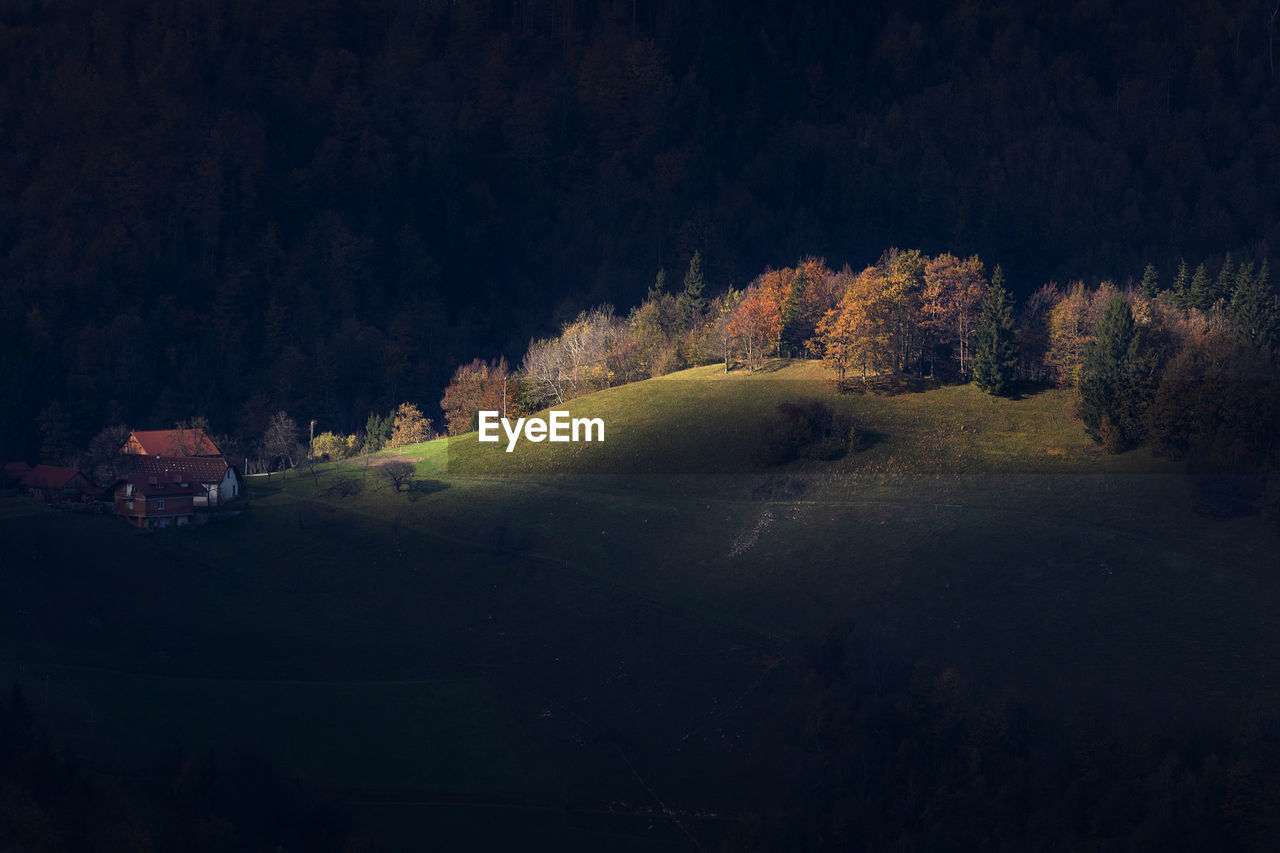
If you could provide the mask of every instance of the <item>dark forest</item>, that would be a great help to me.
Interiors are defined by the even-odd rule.
[[[260,436],[272,411],[286,408],[347,432],[407,399],[431,414],[455,366],[477,356],[518,358],[527,344],[592,303],[636,304],[661,267],[678,276],[700,250],[712,293],[809,254],[860,268],[890,245],[973,254],[1001,263],[1018,298],[1051,279],[1136,279],[1150,261],[1167,282],[1179,261],[1216,263],[1228,252],[1260,260],[1278,242],[1275,11],[1264,4],[1077,3],[1074,7],[1015,4],[839,3],[555,2],[115,2],[106,8],[33,2],[4,2],[0,15],[0,371],[5,377],[0,438],[10,457],[35,456],[49,404],[77,447],[109,423],[156,424],[204,415],[219,433]]]

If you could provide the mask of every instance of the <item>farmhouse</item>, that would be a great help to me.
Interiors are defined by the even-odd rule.
[[[85,474],[75,469],[45,465],[37,465],[25,473],[19,481],[19,486],[30,496],[51,503],[67,502],[72,503],[87,503],[99,497],[102,493]]]
[[[117,485],[115,493],[115,514],[142,528],[152,529],[186,525],[192,522],[194,514],[194,500],[203,490],[200,485],[178,474],[165,478],[152,475],[134,473]]]
[[[134,430],[121,448],[121,453],[127,455],[151,456],[192,457],[220,457],[222,453],[201,427],[166,430]]]
[[[196,507],[217,507],[239,496],[241,482],[239,472],[224,459],[217,456],[159,456],[138,456],[130,460],[133,473],[157,478],[163,482],[171,481],[176,477],[181,480],[195,483],[201,487],[193,499]]]

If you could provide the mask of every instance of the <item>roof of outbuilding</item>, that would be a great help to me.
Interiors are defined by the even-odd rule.
[[[84,476],[77,469],[45,465],[41,464],[36,466],[23,475],[20,481],[20,485],[31,488],[60,489],[65,487],[78,475]]]

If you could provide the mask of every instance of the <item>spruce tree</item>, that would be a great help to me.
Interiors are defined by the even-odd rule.
[[[801,310],[804,295],[810,285],[803,264],[799,263],[796,268],[796,273],[789,290],[785,296],[781,311],[782,328],[780,342],[784,353],[790,358],[797,350],[803,350],[804,340],[813,332],[812,328],[806,331],[802,326]]]
[[[678,303],[686,327],[692,326],[695,320],[701,313],[705,304],[703,293],[705,286],[702,269],[702,259],[700,251],[695,250],[683,280],[683,289],[678,298]]]
[[[1190,276],[1185,259],[1180,259],[1179,266],[1173,282],[1172,290],[1175,300],[1180,307],[1185,308],[1190,307]]]
[[[997,266],[993,273],[991,285],[984,296],[982,314],[974,336],[973,365],[974,380],[980,390],[993,395],[1000,395],[1006,393],[1012,381],[1017,361],[1017,350],[1014,335],[1014,322],[1011,296],[1004,286],[1004,275],[1001,267]]]
[[[1233,266],[1233,260],[1229,251],[1225,256],[1217,278],[1212,288],[1208,304],[1200,307],[1206,310],[1220,299],[1229,300],[1235,288],[1236,278],[1236,272]]]
[[[1212,287],[1205,266],[1202,262],[1196,268],[1190,283],[1187,307],[1193,307],[1202,310],[1207,310],[1213,303]]]
[[[1087,433],[1111,452],[1120,452],[1141,440],[1146,409],[1153,393],[1154,355],[1141,330],[1136,326],[1130,306],[1123,296],[1117,294],[1108,303],[1095,331],[1096,338],[1085,351],[1079,382],[1081,413]]]
[[[650,288],[647,295],[646,301],[651,302],[655,302],[661,299],[665,292],[666,273],[665,268],[660,268],[656,274],[654,282]]]
[[[1240,336],[1256,346],[1270,348],[1280,343],[1280,311],[1277,307],[1276,298],[1269,281],[1269,265],[1265,258],[1257,275],[1238,275],[1237,287],[1231,298],[1230,307],[1233,327]]]
[[[1140,285],[1140,289],[1144,296],[1154,299],[1158,295],[1159,289],[1158,274],[1154,264],[1148,263],[1144,270]]]

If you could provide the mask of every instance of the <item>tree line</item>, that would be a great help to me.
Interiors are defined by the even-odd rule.
[[[1201,263],[1191,275],[1182,262],[1166,288],[1153,264],[1121,288],[1109,280],[1092,289],[1080,281],[1040,286],[1017,310],[1000,265],[989,273],[980,257],[929,256],[918,250],[891,249],[856,274],[848,265],[835,272],[820,259],[804,258],[793,267],[766,270],[745,287],[706,296],[700,255],[695,252],[679,289],[668,290],[666,273],[660,270],[646,298],[623,318],[606,304],[578,314],[556,337],[533,340],[517,370],[502,358],[459,365],[440,402],[450,435],[474,430],[479,409],[495,409],[524,414],[595,391],[697,365],[722,363],[725,369],[758,370],[768,358],[812,356],[823,360],[842,387],[866,386],[871,375],[911,373],[954,381],[973,381],[987,393],[1008,394],[1023,386],[1050,384],[1074,390],[1085,431],[1112,453],[1149,443],[1165,457],[1206,459],[1235,472],[1271,470],[1279,449],[1276,346],[1280,341],[1280,306],[1267,261],[1235,261],[1228,255],[1212,278]]]
[[[982,391],[1002,395],[1051,384],[1074,391],[1084,431],[1113,454],[1147,443],[1166,457],[1193,460],[1215,471],[1263,473],[1274,469],[1280,448],[1277,346],[1280,342],[1280,306],[1267,261],[1226,258],[1212,276],[1201,263],[1192,272],[1181,262],[1165,287],[1154,264],[1124,284],[1046,283],[1017,306],[1001,266],[988,271],[983,259],[892,248],[857,273],[847,264],[836,272],[820,258],[804,257],[792,267],[765,270],[745,286],[709,294],[700,252],[695,252],[677,285],[670,287],[665,270],[659,270],[644,299],[624,316],[607,303],[579,313],[551,337],[532,339],[517,367],[500,357],[459,364],[438,403],[450,436],[475,430],[481,409],[519,417],[603,389],[706,364],[756,372],[771,358],[820,358],[842,390],[868,389],[873,376],[909,374],[945,382],[974,382]],[[327,428],[306,438],[282,409],[267,417],[261,433],[220,433],[215,440],[232,461],[247,460],[260,471],[291,467],[306,459],[340,459],[428,440],[438,434],[418,402],[405,402],[387,412],[370,411],[362,428],[348,432]],[[99,480],[114,475],[127,426],[109,426],[78,450],[65,412],[56,401],[39,413],[42,459],[87,467]],[[206,417],[176,423],[213,433]]]

